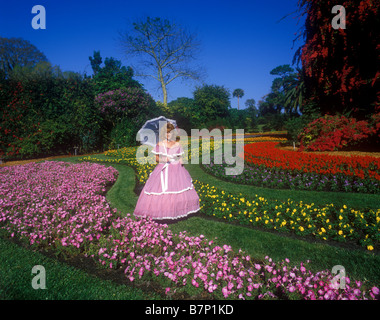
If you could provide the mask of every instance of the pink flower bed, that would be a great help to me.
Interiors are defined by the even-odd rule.
[[[276,264],[267,256],[264,262],[256,261],[242,251],[234,252],[229,245],[218,246],[201,235],[196,237],[187,235],[185,231],[174,235],[166,226],[147,219],[135,220],[129,216],[117,219],[112,224],[110,237],[105,238],[97,252],[93,252],[91,256],[98,260],[104,266],[114,269],[122,268],[130,281],[135,281],[141,279],[148,281],[160,278],[167,280],[162,282],[166,288],[165,292],[170,293],[189,285],[197,289],[197,293],[204,290],[219,299],[229,298],[236,299],[309,299],[332,300],[348,299],[352,300],[367,299],[377,299],[379,292],[377,286],[365,291],[362,283],[358,281],[351,282],[349,278],[345,276],[345,289],[339,289],[339,282],[328,270],[315,273],[311,272],[302,262],[300,266],[291,266],[288,259]]]
[[[50,246],[56,247],[67,246],[78,249],[82,248],[94,239],[99,238],[101,234],[111,222],[112,213],[104,195],[106,184],[115,182],[118,173],[114,168],[93,164],[83,163],[76,165],[72,165],[62,162],[46,162],[38,164],[34,163],[18,166],[0,168],[0,228],[7,230],[10,235],[28,239],[31,244],[36,244],[43,247]]]
[[[328,271],[312,273],[302,262],[300,266],[292,266],[288,259],[276,264],[268,257],[263,261],[257,261],[242,251],[234,252],[229,245],[220,246],[202,236],[189,236],[185,231],[175,235],[167,227],[147,219],[135,220],[129,215],[122,218],[115,216],[116,211],[110,208],[104,196],[106,185],[114,182],[117,177],[117,171],[111,167],[106,167],[96,164],[83,163],[74,165],[61,162],[44,162],[46,163],[0,168],[0,228],[7,231],[10,236],[27,239],[33,245],[71,253],[75,251],[91,257],[107,268],[124,270],[127,281],[157,281],[162,287],[162,292],[169,294],[183,290],[191,295],[204,292],[218,299],[339,299],[378,299],[380,290],[376,287],[369,288],[357,281],[350,281],[349,277],[345,278],[345,289],[338,289],[334,283],[332,274]]]

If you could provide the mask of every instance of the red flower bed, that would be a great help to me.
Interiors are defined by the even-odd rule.
[[[279,142],[258,142],[251,144],[245,145],[244,150],[245,160],[249,163],[256,165],[263,165],[269,168],[278,168],[288,170],[296,170],[300,172],[305,172],[323,174],[344,174],[348,176],[355,176],[364,179],[370,178],[380,180],[380,158],[368,156],[344,156],[320,154],[314,154],[284,150],[281,150],[275,147]]]

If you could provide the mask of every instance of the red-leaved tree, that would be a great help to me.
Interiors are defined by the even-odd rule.
[[[317,105],[322,114],[352,113],[349,115],[359,119],[369,118],[369,116],[380,111],[380,0],[348,0],[344,1],[324,0],[299,0],[298,5],[301,12],[306,17],[304,33],[305,43],[300,51],[300,57],[304,71],[307,102]],[[341,17],[340,24],[345,23],[345,28],[334,29],[332,22],[338,13],[332,13],[332,8],[337,5],[343,5],[347,17]]]

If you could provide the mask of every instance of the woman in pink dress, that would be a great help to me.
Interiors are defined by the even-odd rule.
[[[150,176],[141,192],[134,211],[134,215],[138,217],[144,217],[157,220],[176,219],[185,217],[192,213],[196,212],[200,209],[199,204],[199,198],[192,183],[192,179],[188,171],[183,167],[182,156],[184,152],[182,147],[179,143],[172,139],[174,127],[172,124],[168,123],[165,129],[167,132],[167,138],[157,144],[152,152],[156,155],[156,159],[157,165]]]

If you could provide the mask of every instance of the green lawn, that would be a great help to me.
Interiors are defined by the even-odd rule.
[[[259,260],[267,256],[277,261],[287,258],[296,264],[310,260],[310,268],[314,271],[332,269],[334,265],[341,265],[345,267],[347,273],[356,279],[367,279],[379,284],[380,280],[379,266],[380,262],[380,256],[360,248],[356,249],[340,247],[338,244],[330,245],[325,242],[312,240],[308,241],[273,232],[264,231],[217,221],[213,219],[200,216],[194,217],[169,226],[176,232],[183,230],[196,234],[204,234],[207,238],[212,239],[216,237],[219,244],[230,244],[236,251],[240,248]],[[216,185],[220,189],[230,192],[241,192],[245,194],[259,194],[268,199],[274,199],[285,200],[289,198],[308,203],[302,196],[308,192],[303,191],[275,190],[236,184],[219,180],[207,174],[197,165],[187,165],[188,170],[193,178],[212,185]],[[324,192],[321,196],[319,192],[313,192],[314,198],[308,196],[309,201],[318,204],[332,203],[337,204],[344,200],[347,205],[359,204],[359,197],[355,197],[344,195],[337,197]],[[377,208],[375,198],[379,199],[377,205],[380,201],[379,195],[364,195],[369,196],[366,203],[371,203],[370,207]]]
[[[380,284],[380,275],[378,271],[380,260],[379,256],[359,248],[355,250],[332,246],[320,241],[306,241],[274,233],[226,223],[209,218],[201,214],[169,225],[173,232],[178,232],[185,230],[194,235],[204,234],[210,240],[216,237],[219,244],[230,244],[236,251],[240,248],[257,259],[262,259],[267,255],[277,261],[288,258],[296,264],[307,260],[311,261],[310,266],[313,271],[332,269],[334,265],[344,265],[348,274],[358,279],[368,279]],[[258,194],[263,195],[263,189],[268,199],[276,199],[271,192],[279,191],[285,201],[290,197],[296,200],[298,196],[300,200],[307,191],[273,190],[269,189],[238,185],[233,183],[222,181],[205,173],[198,165],[185,165],[193,178],[216,186],[230,192],[241,192],[249,194]],[[138,197],[131,193],[134,187],[134,170],[126,172],[124,165],[113,165],[116,169],[124,175],[130,177],[117,182],[109,192],[107,198],[113,207],[117,207],[123,213],[132,213]],[[336,204],[335,199],[339,199],[334,195],[314,197],[319,200],[313,202],[324,204],[323,198]],[[350,197],[343,195],[347,205],[357,203],[358,198],[352,198],[350,203]],[[377,195],[367,195],[374,206]],[[320,192],[310,192],[318,196]]]
[[[314,271],[332,269],[334,265],[341,265],[345,267],[347,274],[356,279],[367,279],[380,285],[380,275],[378,267],[380,263],[380,256],[360,248],[345,248],[343,244],[330,245],[326,242],[313,240],[308,241],[285,235],[227,223],[207,217],[200,212],[196,216],[168,225],[175,232],[185,230],[193,235],[203,234],[209,239],[221,244],[229,244],[236,250],[241,249],[257,259],[262,259],[266,256],[271,257],[275,262],[288,258],[295,264],[310,260],[310,268]],[[292,190],[275,190],[246,185],[242,185],[220,180],[206,173],[199,165],[187,164],[186,167],[193,179],[208,183],[231,193],[242,193],[246,195],[258,194],[268,199],[286,200],[290,198],[294,200],[323,205],[327,203],[334,203],[334,205],[341,205],[345,204],[350,207],[357,208],[369,207],[377,209],[380,202],[380,195],[366,194],[351,194]],[[112,164],[120,173],[118,180],[107,194],[107,198],[112,206],[118,208],[121,214],[132,213],[138,198],[133,192],[135,180],[133,169],[121,164]],[[102,155],[97,158],[108,158]]]
[[[225,189],[232,193],[241,193],[248,196],[257,194],[269,200],[270,199],[284,201],[291,199],[297,202],[303,201],[305,203],[319,205],[323,206],[332,203],[336,206],[341,207],[345,205],[353,209],[379,209],[380,201],[380,194],[351,193],[335,192],[312,191],[304,190],[278,189],[263,188],[251,185],[244,185],[222,180],[206,173],[201,167],[201,165],[188,165],[187,168],[193,179],[197,179],[203,182],[218,186],[222,189]]]
[[[0,299],[5,300],[21,300],[25,299],[30,300],[40,299],[45,300],[139,300],[153,299],[156,298],[153,294],[149,295],[144,294],[141,290],[129,287],[125,285],[117,284],[112,281],[101,279],[82,270],[48,257],[40,253],[29,250],[0,237]],[[45,268],[46,280],[46,289],[33,289],[32,284],[32,278],[38,274],[32,274],[32,268],[37,265],[41,265]]]
[[[262,259],[266,256],[270,256],[275,262],[288,258],[295,264],[311,260],[309,267],[314,271],[332,269],[335,264],[344,266],[348,275],[352,278],[360,280],[368,280],[377,285],[380,285],[380,276],[378,267],[380,263],[380,256],[362,249],[344,248],[318,241],[308,241],[296,238],[227,223],[206,217],[200,213],[194,216],[169,225],[174,232],[185,230],[193,235],[203,234],[207,238],[221,244],[230,244],[236,251],[240,248],[256,259]],[[89,274],[82,270],[64,264],[40,254],[20,247],[4,239],[0,239],[0,266],[1,274],[7,275],[0,277],[0,299],[138,299],[159,298],[152,295],[147,296],[140,290],[101,279]],[[306,203],[324,204],[331,203],[361,208],[366,207],[377,208],[380,199],[378,195],[347,194],[286,190],[275,190],[235,184],[230,182],[222,181],[205,173],[199,165],[190,165],[185,165],[193,179],[208,183],[228,192],[240,192],[247,195],[258,194],[268,199],[285,200],[289,198]],[[107,194],[107,199],[112,207],[116,207],[121,215],[132,213],[138,198],[133,192],[135,184],[135,173],[133,169],[121,164],[111,164],[119,171],[119,177]],[[45,266],[47,273],[47,284],[48,290],[35,290],[30,287],[32,278],[31,271],[32,267],[37,264]],[[56,160],[76,162],[79,157],[70,157]]]

